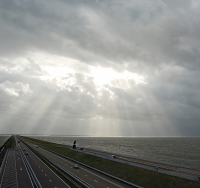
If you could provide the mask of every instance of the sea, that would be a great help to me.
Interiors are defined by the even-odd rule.
[[[11,135],[0,135],[0,146],[2,146],[8,139]]]
[[[139,158],[168,163],[178,165],[200,169],[200,137],[97,137],[75,136],[34,136],[34,138],[40,139],[46,141],[67,145],[73,145],[74,141],[76,141],[76,145],[79,147],[96,149],[100,150],[107,151],[118,154],[123,154]]]

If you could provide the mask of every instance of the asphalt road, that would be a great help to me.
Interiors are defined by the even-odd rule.
[[[70,187],[61,179],[47,166],[46,165],[43,161],[34,154],[26,145],[21,142],[19,143],[20,147],[24,149],[24,147],[26,151],[23,152],[29,152],[29,155],[26,155],[26,157],[28,161],[31,166],[31,167],[40,183],[43,188],[61,188]]]
[[[1,177],[1,183],[0,187],[3,188],[26,188],[32,188],[34,187],[29,176],[26,168],[20,154],[18,150],[14,149],[9,149],[8,152],[3,170],[0,179]]]
[[[10,187],[16,188],[18,187],[17,172],[16,163],[15,154],[15,150],[13,149],[9,149],[7,152],[5,164],[4,168],[1,175],[1,182],[0,187],[3,188],[12,188]]]
[[[26,188],[24,187],[30,188],[35,187],[32,184],[29,174],[28,174],[26,166],[25,167],[24,162],[22,158],[21,154],[18,149],[18,145],[15,149],[16,153],[15,151],[16,155],[16,160],[17,174],[18,188]]]
[[[129,185],[126,184],[108,176],[98,172],[90,169],[81,165],[78,166],[80,167],[79,169],[75,169],[74,166],[74,162],[71,161],[61,157],[44,149],[39,147],[37,148],[32,144],[30,142],[26,142],[28,145],[32,147],[40,153],[64,168],[78,177],[82,180],[86,182],[91,186],[93,187],[104,188],[133,188],[133,186]]]
[[[28,161],[41,186],[41,187],[46,188],[66,188],[70,187],[48,167],[46,165],[43,161],[39,158],[26,146],[22,143],[20,141],[20,144],[16,144],[16,145],[15,149],[9,149],[7,150],[7,154],[5,157],[5,162],[3,166],[2,165],[2,170],[0,176],[0,188],[33,188],[34,186],[30,177],[29,170],[28,172],[27,167],[25,164],[25,158]],[[27,152],[30,153],[27,155],[23,155]],[[25,151],[21,150],[25,149]]]

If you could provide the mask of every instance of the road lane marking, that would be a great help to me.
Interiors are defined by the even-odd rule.
[[[99,176],[93,173],[88,171],[90,173],[108,182],[119,187],[124,188],[110,181]],[[58,156],[58,158],[59,158],[64,161],[66,161],[66,159],[62,159],[62,158]],[[74,164],[72,163],[68,161],[69,163]],[[83,169],[86,171],[88,170]],[[72,166],[71,168],[73,168]],[[62,162],[62,161],[61,160],[61,162]],[[86,176],[87,176],[87,175],[86,174]]]
[[[93,181],[97,182],[99,181],[95,180]]]
[[[84,170],[102,179],[110,183],[119,187],[124,188],[122,187],[121,186],[114,183],[100,176],[98,176],[98,175],[91,172],[83,168],[82,169]]]

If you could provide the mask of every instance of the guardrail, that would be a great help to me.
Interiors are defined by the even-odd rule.
[[[0,148],[1,148],[0,151],[0,155],[3,150],[4,148],[3,144]]]
[[[88,184],[84,181],[73,174],[67,170],[65,169],[61,166],[55,163],[49,159],[47,158],[43,155],[43,157],[54,165],[61,170],[72,177],[81,184],[87,188],[94,188],[92,186]],[[40,155],[42,155],[41,153]]]
[[[31,167],[23,152],[22,151],[21,147],[18,147],[21,155],[22,157],[22,159],[25,165],[32,180],[36,188],[42,188],[42,187],[34,172]]]
[[[51,150],[41,146],[40,147],[50,152],[55,153],[55,154],[67,159],[79,164],[91,169],[101,173],[110,177],[117,180],[132,186],[136,188],[144,188],[140,186],[132,183],[128,181],[124,180],[113,175],[109,174],[105,172],[90,166],[75,160],[71,158],[65,156],[61,154]],[[35,144],[34,142],[24,139],[27,141]]]
[[[17,145],[17,143],[15,137],[16,136],[12,136],[12,137],[14,144],[13,149],[15,149]]]
[[[127,184],[135,187],[136,188],[144,188],[140,186],[132,183],[130,182],[117,177],[102,171],[90,166],[75,160],[71,158],[65,156],[49,149],[45,148],[41,146],[40,147],[42,148],[58,155],[62,157],[72,161],[79,164],[91,169],[101,173],[115,179],[117,179],[117,180]]]
[[[79,178],[67,170],[65,169],[61,166],[57,164],[51,160],[47,157],[43,155],[31,147],[31,150],[34,150],[35,153],[40,156],[52,165],[66,174],[79,183],[86,188],[93,188],[92,186],[87,183],[83,180]],[[29,146],[23,141],[26,146],[30,148],[30,146]]]

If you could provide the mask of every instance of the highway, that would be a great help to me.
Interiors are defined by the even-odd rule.
[[[7,154],[5,157],[5,164],[4,168],[0,177],[1,179],[1,183],[0,187],[2,188],[6,188],[13,187],[11,188],[17,187],[21,188],[25,187],[32,188],[34,187],[31,180],[26,168],[19,152],[14,149],[8,149]]]
[[[77,187],[87,187],[110,188],[125,188],[140,187],[136,185],[133,186],[103,173],[99,172],[96,170],[80,164],[78,168],[74,168],[76,163],[71,160],[56,154],[41,147],[37,146],[33,143],[23,139],[23,142],[17,143],[15,148],[8,149],[4,161],[3,169],[0,175],[0,188],[31,188],[36,187],[40,188],[45,187],[51,188],[70,187],[59,177],[37,156],[38,154],[49,163],[53,164],[53,165],[58,167],[64,173],[70,175],[75,183]],[[95,150],[85,149],[83,150],[77,149],[77,151],[82,152],[89,153],[98,156],[106,158],[112,160],[125,163],[136,166],[145,168],[150,169],[155,171],[155,166],[159,166],[159,172],[181,177],[197,181],[198,174],[199,170],[195,169],[178,166],[174,166],[170,164],[163,164],[159,162],[150,161],[142,159],[137,159],[133,157],[106,152]],[[77,178],[79,182],[77,186],[77,184]]]
[[[85,182],[91,187],[106,188],[133,188],[133,186],[129,185],[118,180],[110,177],[101,173],[86,167],[81,165],[79,165],[79,169],[75,169],[74,166],[74,162],[71,161],[59,156],[40,147],[36,148],[36,146],[35,145],[31,143],[26,141],[27,146],[28,145],[41,154],[46,157],[53,161],[57,164],[61,166]]]
[[[31,179],[29,175],[26,167],[22,158],[22,156],[20,152],[19,151],[18,147],[16,147],[16,155],[15,160],[16,158],[16,163],[17,175],[18,187],[34,187],[34,185],[32,183]]]
[[[20,147],[26,150],[24,151],[29,153],[29,155],[26,155],[26,157],[29,163],[37,178],[42,187],[47,188],[45,187],[52,188],[57,188],[61,187],[65,188],[66,187],[70,187],[61,179],[38,157],[24,144],[21,141],[19,147]]]
[[[69,188],[69,186],[61,179],[39,158],[30,150],[27,146],[20,142],[20,144],[16,144],[16,146],[17,147],[8,149],[4,160],[5,160],[3,167],[3,169],[0,175],[0,188],[32,188],[36,187],[41,188]],[[33,183],[37,180],[37,184]],[[27,153],[28,151],[28,155],[24,155]],[[34,179],[33,177],[34,174]],[[38,185],[36,186],[33,185]]]
[[[16,160],[15,155],[15,150],[13,149],[9,149],[7,152],[5,165],[1,175],[1,183],[0,187],[2,188],[13,187],[13,188],[18,187],[17,174]]]

